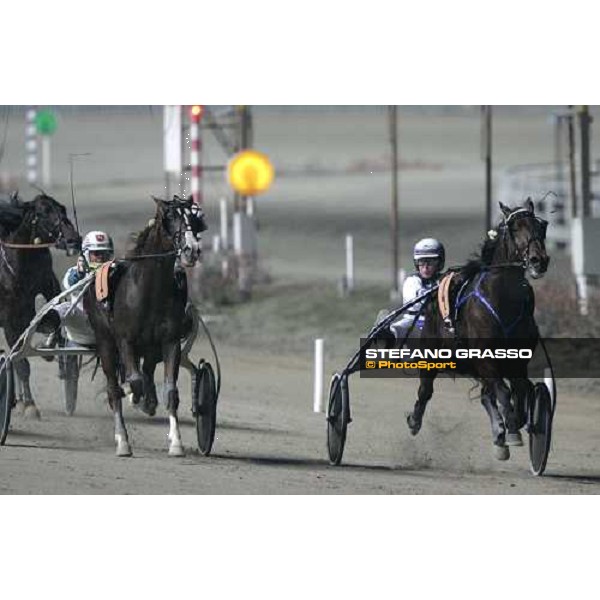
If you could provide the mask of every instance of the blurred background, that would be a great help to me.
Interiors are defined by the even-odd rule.
[[[332,338],[333,346],[347,352],[371,324],[380,308],[397,304],[394,257],[397,252],[397,269],[412,271],[412,245],[423,236],[439,238],[447,248],[447,266],[464,263],[478,248],[487,230],[486,201],[491,196],[494,224],[498,200],[515,206],[531,195],[542,215],[550,221],[548,246],[553,259],[547,278],[537,283],[539,320],[546,335],[599,334],[593,274],[588,277],[586,314],[581,314],[570,254],[573,188],[581,208],[583,135],[580,106],[492,106],[488,123],[482,106],[396,106],[396,128],[392,126],[388,106],[207,106],[200,124],[201,197],[210,222],[205,239],[205,261],[194,287],[196,299],[214,319],[217,335],[259,347],[265,345],[295,352],[310,352],[313,337]],[[129,233],[141,229],[155,208],[149,196],[191,192],[190,169],[166,180],[164,158],[165,113],[162,106],[51,106],[35,108],[52,113],[55,121],[51,135],[37,136],[37,182],[66,206],[71,204],[70,173],[71,168],[81,230],[107,229],[121,249]],[[251,218],[256,234],[251,253],[256,260],[240,285],[231,213],[248,211],[245,201],[234,195],[224,170],[233,153],[247,146],[266,154],[276,170],[272,187],[254,199]],[[27,106],[4,106],[0,108],[0,183],[5,190],[17,188],[27,200],[36,193],[27,180],[28,163]],[[594,121],[600,108],[589,106],[589,215],[600,216],[595,196],[600,128]],[[182,164],[190,164],[189,107],[182,107]],[[212,240],[220,232],[220,205],[225,200],[228,216],[228,240]],[[352,236],[352,290],[347,289],[347,235]],[[397,235],[392,235],[391,217],[395,188],[397,192]],[[56,255],[56,270],[67,268],[66,257]],[[45,142],[48,162],[44,172],[41,155]],[[395,142],[397,154],[396,181],[392,167]]]

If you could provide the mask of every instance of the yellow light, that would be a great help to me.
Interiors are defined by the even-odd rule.
[[[194,117],[200,117],[203,111],[203,107],[200,105],[193,105],[191,108],[191,115]]]
[[[269,159],[265,154],[252,150],[243,150],[230,159],[228,166],[228,179],[230,184],[234,190],[243,196],[254,196],[266,192],[270,187],[274,178],[274,169]]]

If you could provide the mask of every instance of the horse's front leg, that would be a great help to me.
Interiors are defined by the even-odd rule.
[[[149,353],[144,356],[142,368],[143,375],[144,389],[143,393],[144,397],[141,408],[143,412],[151,416],[155,416],[158,402],[154,380],[154,374],[158,359],[154,353]]]
[[[26,358],[14,362],[14,367],[16,375],[15,380],[15,393],[17,405],[16,406],[17,413],[22,415],[27,418],[36,419],[40,419],[40,413],[35,403],[30,387],[30,377],[31,371],[29,362]],[[20,335],[17,329],[9,326],[5,330],[6,340],[10,347],[13,347]]]
[[[434,382],[438,374],[434,371],[419,371],[420,383],[418,391],[418,398],[416,402],[412,413],[407,416],[407,421],[410,432],[413,436],[418,434],[421,428],[423,418],[427,405],[433,394]]]
[[[119,356],[125,371],[125,389],[129,401],[133,404],[137,406],[143,397],[144,391],[144,379],[139,366],[139,359],[136,355],[132,344],[126,339],[119,341]]]
[[[179,399],[177,385],[178,374],[181,356],[181,349],[178,339],[173,342],[164,342],[163,347],[164,375],[163,396],[163,400],[167,407],[170,427],[168,436],[169,444],[169,455],[174,456],[184,456],[185,454],[182,442],[177,413],[179,403]]]
[[[101,361],[102,368],[107,380],[107,387],[109,404],[114,416],[115,428],[116,455],[120,457],[127,457],[132,455],[131,447],[129,443],[128,436],[123,417],[122,404],[123,391],[119,385],[118,378],[117,350],[116,346],[109,344],[110,345],[98,346],[98,351]]]

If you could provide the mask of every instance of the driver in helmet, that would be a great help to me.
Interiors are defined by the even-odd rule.
[[[114,258],[114,245],[112,239],[107,233],[100,231],[91,231],[83,238],[82,245],[82,253],[79,257],[76,265],[68,269],[63,279],[63,286],[65,290],[75,285],[86,276],[89,272],[97,269],[104,263],[110,261]]]
[[[62,281],[63,288],[67,290],[85,278],[87,274],[99,268],[104,263],[114,259],[114,245],[110,236],[102,231],[90,231],[82,240],[82,253],[78,258],[77,263],[66,271]],[[83,307],[83,301],[82,297],[74,307],[75,295],[70,299],[56,305],[53,310],[57,313],[60,320],[60,324],[39,347],[49,349],[55,347],[61,335],[60,327],[65,325],[68,341],[75,344],[86,346],[91,346],[95,344],[95,336]]]
[[[403,303],[409,302],[424,294],[438,282],[445,263],[445,249],[442,243],[433,238],[423,238],[416,243],[413,250],[413,258],[416,272],[406,278],[403,287]],[[410,308],[396,321],[391,324],[389,328],[397,339],[404,339],[408,334],[416,315],[420,312],[423,306],[423,302],[418,302]],[[425,316],[421,314],[413,327],[413,331],[420,331],[423,327]]]

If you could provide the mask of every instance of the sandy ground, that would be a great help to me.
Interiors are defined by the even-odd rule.
[[[195,435],[190,414],[187,375],[181,375],[183,434],[188,453],[186,459],[169,459],[166,450],[167,423],[163,412],[153,420],[128,408],[127,417],[135,457],[125,461],[114,456],[112,419],[106,406],[100,376],[91,384],[89,370],[83,375],[80,401],[75,417],[64,416],[56,364],[34,363],[33,387],[43,417],[39,423],[15,417],[7,445],[0,450],[0,491],[6,493],[586,493],[600,491],[598,418],[600,407],[594,397],[574,395],[559,385],[560,401],[547,477],[536,479],[528,474],[527,447],[514,450],[511,462],[499,463],[492,458],[487,417],[477,401],[467,400],[468,382],[441,382],[420,436],[411,439],[403,419],[415,397],[416,381],[351,381],[354,413],[342,468],[327,465],[324,416],[312,414],[312,368],[309,345],[298,355],[283,343],[269,350],[270,339],[286,340],[285,320],[294,317],[275,301],[272,312],[283,325],[264,336],[260,322],[245,328],[250,339],[241,347],[233,335],[218,339],[225,374],[213,457],[204,458],[195,453]],[[282,114],[262,110],[256,116],[256,146],[268,152],[280,170],[289,171],[258,204],[261,260],[276,285],[303,285],[330,295],[344,269],[343,240],[348,231],[355,235],[358,284],[384,286],[389,279],[389,174],[376,169],[349,173],[357,162],[381,164],[388,152],[383,114]],[[129,232],[140,228],[154,211],[148,194],[160,194],[164,186],[161,173],[160,114],[150,108],[135,112],[63,113],[54,142],[55,196],[69,203],[67,157],[70,152],[94,152],[76,166],[78,209],[83,229],[109,229],[120,249]],[[409,267],[411,243],[426,234],[440,237],[447,245],[450,264],[460,262],[478,246],[483,230],[483,170],[479,155],[479,123],[476,113],[449,116],[412,114],[407,109],[402,122],[404,160],[430,166],[400,171],[402,265]],[[535,111],[498,117],[498,169],[525,162],[544,162],[552,159],[552,131],[546,115]],[[21,122],[13,115],[2,169],[19,170],[22,163]],[[210,223],[215,224],[218,197],[227,191],[223,181],[215,177],[206,180],[206,207]],[[326,371],[330,373],[343,366],[349,349],[344,345],[329,350]],[[206,162],[219,161],[219,149],[207,142]],[[61,273],[70,263],[62,254],[54,253],[56,271]],[[356,328],[356,339],[374,315],[368,313]],[[293,323],[301,340],[302,323]]]
[[[600,442],[593,424],[600,419],[600,406],[594,400],[563,395],[556,423],[555,436],[546,477],[534,478],[528,472],[527,447],[514,449],[511,461],[499,464],[492,456],[488,419],[478,402],[467,400],[468,382],[440,381],[420,436],[411,438],[403,418],[411,407],[416,388],[416,381],[351,381],[353,416],[342,467],[329,467],[327,458],[324,415],[312,413],[311,362],[266,354],[255,355],[222,345],[220,349],[225,373],[213,456],[207,458],[198,456],[190,410],[187,373],[182,376],[182,436],[188,451],[186,458],[176,459],[167,456],[166,435],[169,427],[163,410],[153,420],[129,407],[125,413],[135,457],[127,460],[114,457],[112,421],[99,382],[89,383],[90,369],[82,376],[81,397],[74,417],[63,415],[55,365],[45,363],[36,367],[34,389],[44,417],[37,423],[16,416],[6,446],[0,450],[0,492],[7,493],[249,493],[313,494],[444,493],[593,493],[600,491],[600,472],[597,459]]]

